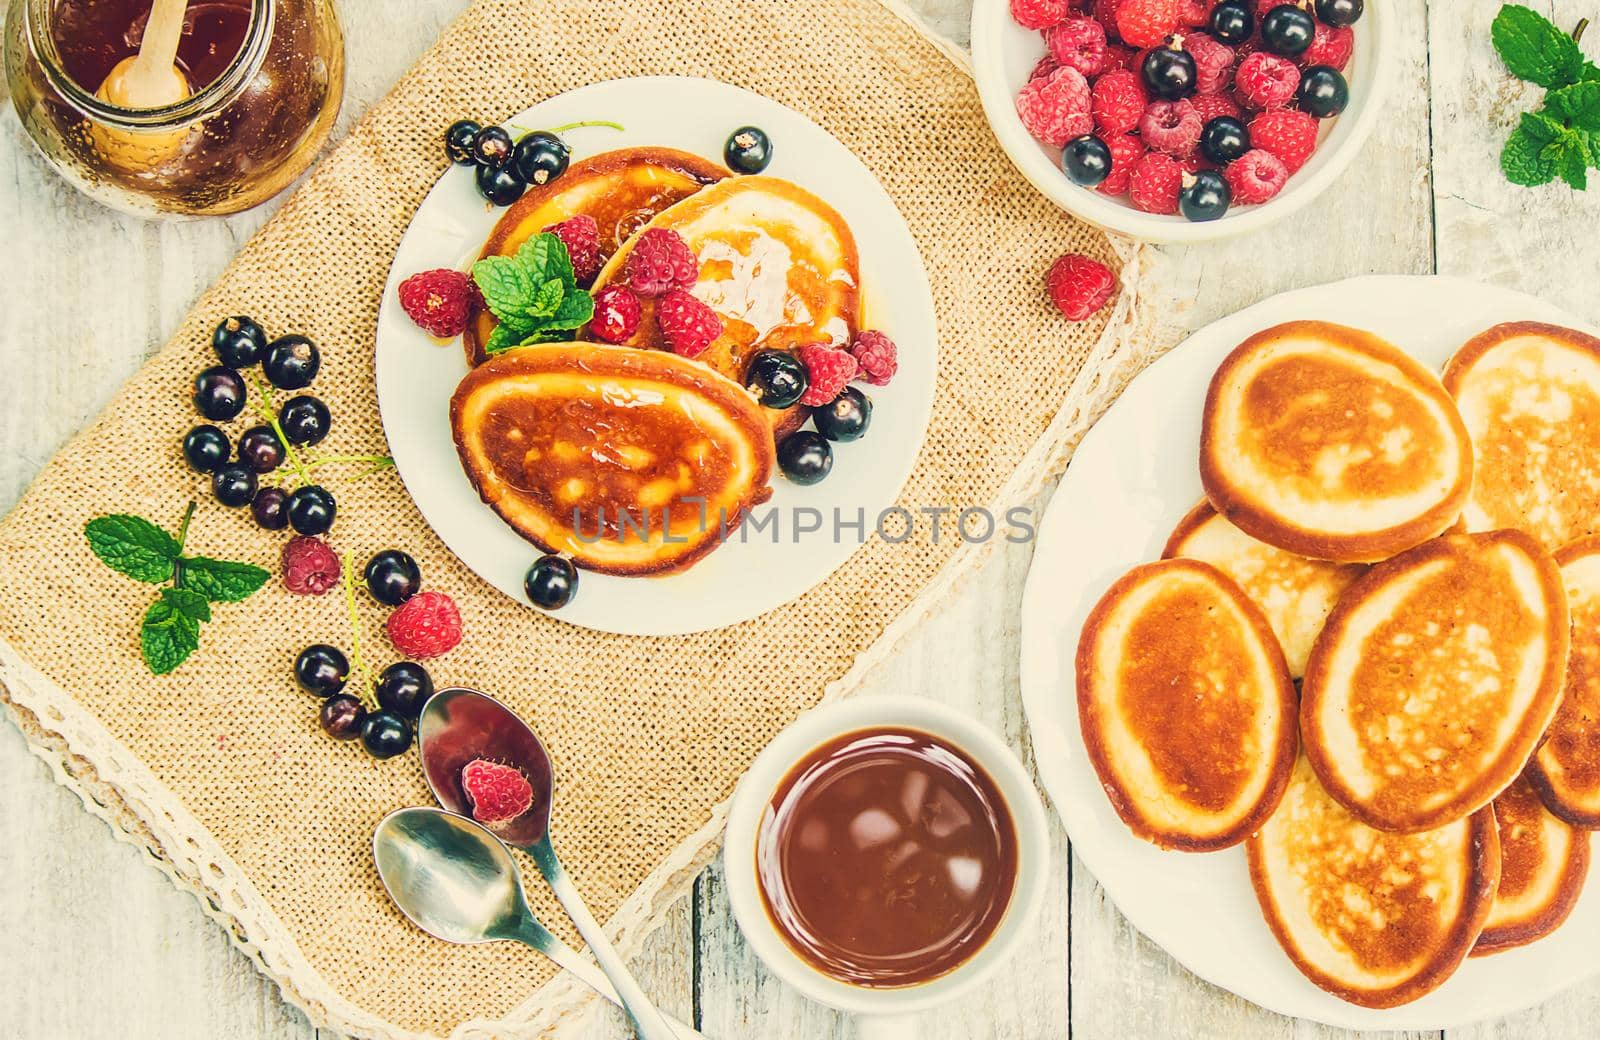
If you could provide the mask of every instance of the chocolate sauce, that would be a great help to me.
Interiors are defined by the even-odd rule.
[[[993,780],[956,748],[929,734],[901,727],[856,731],[817,748],[800,761],[774,792],[757,841],[757,873],[768,915],[793,949],[822,973],[853,985],[877,988],[909,986],[934,979],[960,966],[986,943],[1003,919],[1014,889],[1018,865],[1017,838],[1011,814]]]

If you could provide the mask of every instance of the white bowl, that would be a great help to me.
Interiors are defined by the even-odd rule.
[[[1290,179],[1279,195],[1265,204],[1236,207],[1217,220],[1197,223],[1178,215],[1147,214],[1124,201],[1069,182],[1059,165],[1059,150],[1049,148],[1031,137],[1016,114],[1015,99],[1045,50],[1042,34],[1022,27],[1011,18],[1008,0],[975,0],[971,28],[972,65],[985,112],[995,136],[1018,169],[1039,191],[1066,211],[1108,230],[1153,242],[1190,242],[1211,240],[1254,231],[1305,206],[1340,176],[1362,146],[1383,109],[1393,63],[1393,16],[1388,0],[1368,0],[1364,17],[1355,25],[1355,51],[1347,70],[1351,102],[1344,113],[1324,126],[1322,142],[1308,163]]]

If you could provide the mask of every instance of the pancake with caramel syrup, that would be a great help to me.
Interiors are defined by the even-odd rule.
[[[1209,563],[1228,575],[1263,612],[1279,642],[1292,678],[1303,675],[1310,649],[1342,591],[1364,571],[1364,566],[1308,559],[1261,542],[1235,527],[1203,501],[1187,514],[1171,534],[1163,552],[1163,558],[1189,558]]]
[[[1077,649],[1076,676],[1080,722],[1089,757],[1116,812],[1136,835],[1161,847],[1200,852],[1236,845],[1264,820],[1281,798],[1296,751],[1294,688],[1268,621],[1232,580],[1208,563],[1176,558],[1136,567],[1114,584],[1094,608],[1084,626]]]
[[[1538,752],[1529,764],[1528,777],[1552,813],[1573,825],[1588,829],[1600,829],[1600,536],[1581,540],[1556,552],[1567,596],[1571,623],[1571,643],[1564,691],[1557,713]]]
[[[692,293],[721,317],[725,331],[694,359],[743,384],[749,357],[761,349],[791,350],[807,342],[846,346],[860,324],[860,277],[857,247],[848,225],[828,204],[793,183],[769,176],[743,176],[722,181],[658,214],[646,227],[671,229],[681,235],[699,259],[699,278]],[[659,348],[665,346],[654,313],[654,299],[645,298],[639,329],[628,345]],[[803,424],[810,411],[799,405],[769,412],[776,437],[780,438]],[[615,253],[595,282],[597,290],[622,275],[632,240]]]
[[[1475,481],[1463,514],[1469,531],[1511,528],[1527,531],[1552,551],[1580,538],[1600,532],[1600,339],[1566,328],[1531,322],[1496,325],[1465,344],[1445,367],[1444,382],[1456,401],[1474,445]]]
[[[1590,835],[1550,814],[1526,778],[1519,778],[1493,802],[1501,853],[1501,877],[1491,913],[1471,955],[1477,956],[1525,945],[1550,934],[1567,919],[1581,893],[1589,865]]]
[[[1301,730],[1307,755],[1328,793],[1369,826],[1392,831],[1422,831],[1458,820],[1488,804],[1518,776],[1553,718],[1560,697],[1568,652],[1568,609],[1557,563],[1531,538],[1514,530],[1441,537],[1374,567],[1345,591],[1313,648],[1302,687]]]
[[[773,444],[760,406],[740,387],[707,368],[667,352],[573,343],[519,347],[500,354],[469,372],[451,399],[451,423],[463,468],[485,502],[523,536],[545,551],[570,555],[579,567],[619,575],[659,574],[684,569],[717,547],[751,506],[767,500],[774,461]]]
[[[1473,481],[1471,445],[1455,405],[1436,376],[1400,350],[1372,333],[1325,322],[1300,321],[1269,328],[1247,339],[1227,357],[1211,381],[1203,416],[1200,467],[1207,498],[1224,517],[1253,537],[1302,556],[1345,562],[1375,562],[1443,533],[1459,515]]]
[[[542,185],[533,185],[500,217],[478,257],[513,256],[525,241],[550,226],[584,213],[597,221],[602,262],[610,258],[629,237],[661,211],[728,175],[728,170],[695,154],[668,148],[644,147],[615,150],[574,162],[561,177]],[[483,347],[498,322],[486,308],[480,310],[463,335],[469,366],[484,362]]]
[[[1494,815],[1487,806],[1462,819],[1428,831],[1400,834],[1371,829],[1328,795],[1305,759],[1300,759],[1280,807],[1247,844],[1250,877],[1265,920],[1291,961],[1309,980],[1343,1000],[1370,1008],[1389,1008],[1415,1001],[1444,983],[1471,950],[1491,909],[1500,873],[1500,852]]]

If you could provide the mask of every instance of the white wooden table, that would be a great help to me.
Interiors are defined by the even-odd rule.
[[[1440,273],[1468,276],[1537,293],[1600,323],[1600,186],[1583,197],[1563,188],[1513,189],[1497,173],[1498,142],[1537,95],[1507,81],[1487,42],[1496,0],[1387,0],[1397,11],[1402,63],[1395,104],[1346,178],[1307,214],[1242,241],[1164,251],[1145,306],[1173,308],[1181,327],[1193,328],[1276,292],[1362,273]],[[0,1037],[242,1038],[311,1036],[315,1031],[194,906],[51,781],[13,726],[0,724]],[[159,343],[272,208],[223,221],[159,224],[122,218],[75,194],[29,150],[8,102],[0,119],[0,234],[11,257],[0,301],[0,509],[8,508],[59,445],[92,416]],[[1334,1032],[1267,1013],[1191,977],[1123,921],[1056,828],[1057,870],[1040,930],[1020,962],[967,1006],[926,1016],[925,1040],[1150,1037],[1284,1038],[1329,1036]],[[854,1034],[850,1022],[797,996],[764,973],[737,935],[718,869],[709,869],[636,965],[647,991],[716,1040],[842,1040]],[[1028,748],[1017,680],[1019,605],[1030,549],[1005,548],[867,684],[869,692],[915,692],[980,715],[1024,753]],[[377,99],[459,10],[464,0],[388,0],[343,4],[350,70],[343,127]],[[1600,1016],[1600,979],[1520,1016],[1451,1033],[1464,1038],[1588,1038]],[[964,44],[968,0],[913,0],[935,29]],[[1596,10],[1584,0],[1526,0],[1568,27]],[[620,1017],[603,1010],[591,1016],[585,1040],[626,1037]]]

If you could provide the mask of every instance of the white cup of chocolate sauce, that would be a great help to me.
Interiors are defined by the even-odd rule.
[[[917,697],[855,698],[811,711],[786,729],[757,757],[734,791],[723,850],[731,906],[748,943],[773,973],[814,1000],[859,1015],[862,1040],[913,1037],[913,1013],[960,998],[1001,966],[1038,917],[1049,863],[1047,819],[1028,772],[1008,747],[982,724],[948,707]]]

